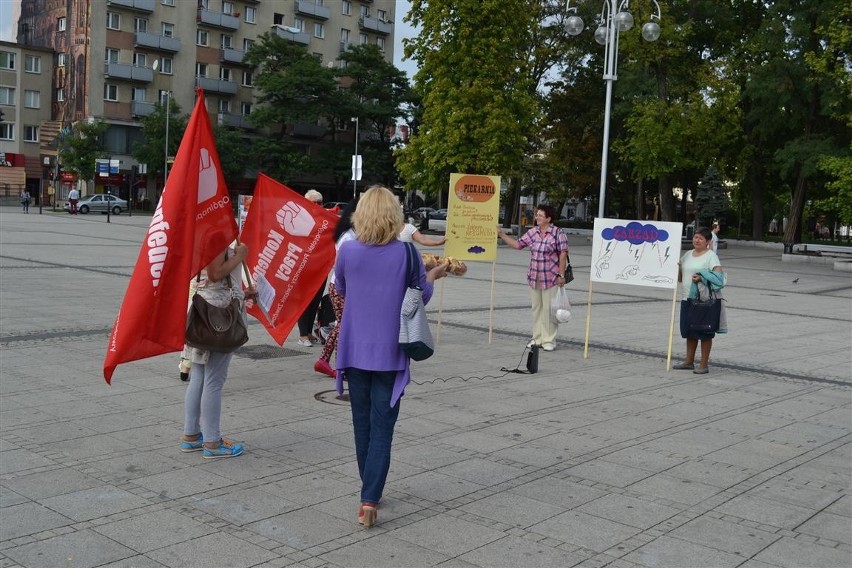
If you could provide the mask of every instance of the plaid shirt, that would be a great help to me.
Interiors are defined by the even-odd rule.
[[[529,247],[531,252],[531,260],[527,277],[530,288],[547,289],[557,285],[557,275],[559,271],[559,257],[561,252],[568,253],[568,242],[563,230],[551,224],[543,237],[538,227],[533,227],[517,240],[521,248]]]

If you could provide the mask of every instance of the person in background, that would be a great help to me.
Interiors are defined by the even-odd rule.
[[[28,190],[29,189],[24,188],[20,194],[20,202],[22,206],[23,212],[28,213],[28,211],[31,199],[31,195]]]
[[[320,339],[315,336],[312,331],[317,317],[317,313],[325,286],[324,281],[301,315],[298,320],[298,325],[300,337],[297,342],[299,346],[310,347],[320,342]],[[305,198],[314,203],[321,206],[323,202],[323,197],[321,193],[314,189],[310,189],[305,194]]]
[[[352,219],[356,238],[341,244],[335,267],[335,284],[339,295],[345,299],[340,324],[337,363],[337,392],[342,394],[344,378],[348,382],[357,460],[361,486],[358,522],[368,528],[376,522],[377,512],[389,470],[393,432],[400,408],[400,400],[410,379],[409,359],[399,345],[400,315],[403,297],[408,286],[407,245],[398,240],[403,224],[403,215],[396,197],[387,187],[374,185],[361,196]],[[426,272],[419,254],[416,259],[424,303],[432,297],[434,281],[445,276],[449,264],[445,262]]]
[[[552,301],[556,293],[556,286],[564,287],[568,253],[568,243],[564,231],[552,224],[555,213],[552,206],[539,204],[534,216],[535,226],[531,228],[520,238],[516,239],[506,234],[502,227],[498,227],[498,235],[509,246],[515,249],[530,248],[531,258],[527,278],[531,291],[531,299],[533,318],[533,337],[527,346],[540,345],[544,351],[554,351],[558,325],[552,322],[550,315]]]
[[[692,237],[693,250],[687,252],[681,257],[679,278],[681,282],[682,299],[688,299],[693,282],[697,284],[702,281],[701,271],[709,271],[722,274],[722,268],[718,256],[711,250],[712,232],[705,227],[700,227]],[[683,363],[673,365],[672,369],[683,370],[692,370],[696,374],[708,374],[709,357],[715,332],[706,333],[694,331],[685,332],[682,328],[682,334],[686,341],[686,356]],[[701,345],[701,357],[699,366],[695,367],[694,361],[699,341]]]
[[[439,246],[445,244],[446,240],[446,236],[434,237],[428,237],[424,235],[411,223],[405,223],[398,237],[401,242],[416,242],[424,246]]]
[[[720,231],[720,226],[718,222],[714,222],[712,225],[711,232],[712,239],[711,244],[711,250],[718,255],[718,241],[719,243],[718,234]]]
[[[221,437],[220,427],[222,390],[227,377],[228,369],[233,353],[216,352],[187,347],[191,364],[190,381],[185,394],[185,421],[180,447],[182,452],[202,451],[202,458],[212,459],[236,457],[243,453],[244,446]],[[244,244],[237,244],[234,248],[224,250],[208,265],[202,270],[199,279],[192,278],[191,295],[196,291],[207,301],[218,307],[226,307],[234,297],[241,301],[242,315],[246,319],[245,300],[256,297],[256,288],[242,289],[241,266],[249,251]]]
[[[336,377],[336,371],[330,366],[331,357],[337,346],[344,304],[344,298],[338,293],[335,281],[336,280],[334,268],[332,268],[328,281],[328,291],[335,317],[336,324],[332,328],[327,337],[320,356],[313,367],[315,371],[332,377]],[[357,199],[349,203],[342,212],[341,217],[335,228],[335,246],[338,253],[342,244],[356,238],[352,226],[352,217],[358,202]]]
[[[79,200],[80,194],[78,190],[74,187],[69,191],[68,198],[70,205],[70,214],[77,215],[77,204]]]

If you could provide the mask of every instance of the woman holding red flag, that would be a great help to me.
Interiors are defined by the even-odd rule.
[[[185,397],[185,423],[180,447],[182,452],[201,451],[204,459],[236,457],[243,453],[244,446],[223,438],[220,431],[221,397],[233,353],[208,351],[186,346],[185,355],[191,362],[190,378]],[[249,287],[243,292],[241,270],[242,264],[247,256],[248,250],[244,244],[237,243],[235,247],[223,251],[192,280],[190,295],[196,292],[209,303],[218,307],[226,307],[234,297],[240,300],[245,319],[245,300],[256,296],[255,287]]]

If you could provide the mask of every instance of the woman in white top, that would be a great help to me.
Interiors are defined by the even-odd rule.
[[[718,255],[718,244],[719,240],[718,238],[718,234],[720,230],[720,226],[718,222],[714,222],[711,229],[712,242],[711,243],[711,250]]]
[[[446,236],[442,236],[434,238],[428,237],[424,235],[413,225],[407,222],[399,234],[399,240],[403,242],[410,242],[414,241],[424,246],[438,246],[442,245],[447,241]]]

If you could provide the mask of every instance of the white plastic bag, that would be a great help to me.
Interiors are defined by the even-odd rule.
[[[554,324],[567,323],[571,318],[571,306],[568,295],[567,287],[564,286],[558,287],[556,295],[551,304],[551,319]]]

